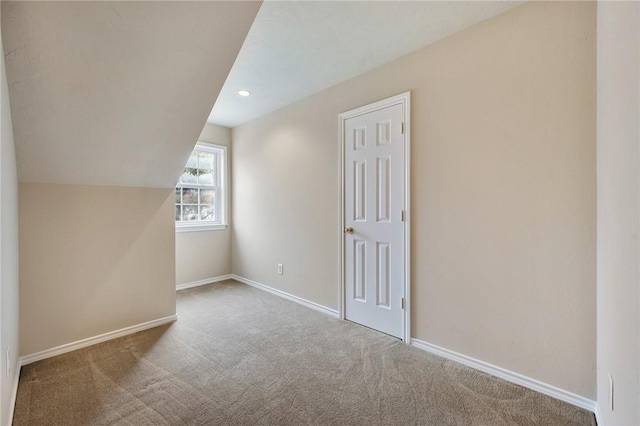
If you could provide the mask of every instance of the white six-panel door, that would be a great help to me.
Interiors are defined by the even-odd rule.
[[[344,137],[344,248],[344,318],[403,339],[404,323],[403,301],[405,286],[405,233],[404,208],[405,146],[403,134],[403,104],[397,104],[346,119],[343,125]]]

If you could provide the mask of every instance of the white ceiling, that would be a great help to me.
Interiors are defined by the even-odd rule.
[[[522,3],[521,1],[267,1],[262,5],[211,113],[208,122],[224,126],[234,127],[374,68],[496,15]],[[237,92],[242,89],[250,91],[252,96],[242,98]]]
[[[84,2],[2,2],[2,34],[20,181],[79,184],[173,188],[180,174],[259,9],[260,2]]]

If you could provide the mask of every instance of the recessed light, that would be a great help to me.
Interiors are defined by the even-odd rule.
[[[240,90],[239,92],[238,90],[238,94],[241,96],[246,97],[250,95],[251,93],[248,91],[244,90]]]

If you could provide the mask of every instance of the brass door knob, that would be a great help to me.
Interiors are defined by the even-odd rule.
[[[344,233],[353,234],[354,232],[354,231],[353,227],[346,227],[342,229]]]

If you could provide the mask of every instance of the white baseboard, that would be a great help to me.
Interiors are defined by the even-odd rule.
[[[150,321],[99,335],[73,342],[49,349],[25,356],[20,358],[20,365],[26,365],[37,361],[55,356],[93,345],[155,327],[176,321],[178,315],[172,315],[166,317]]]
[[[594,401],[559,388],[488,363],[470,357],[414,338],[411,342],[412,346],[439,356],[459,363],[507,381],[530,389],[557,399],[595,413],[596,409],[596,404]]]
[[[331,316],[336,318],[340,317],[338,311],[293,295],[257,282],[236,275],[232,275],[232,278],[237,281],[281,297],[288,300],[295,302],[307,307]]]
[[[18,387],[20,375],[22,365],[20,359],[16,366],[14,376],[14,381],[12,389],[12,394],[9,409],[9,425],[12,425],[15,407],[17,396]]]
[[[231,279],[234,277],[230,274],[225,275],[201,280],[182,284],[176,285],[176,290],[178,291],[182,290],[196,287],[215,283]]]
[[[596,420],[596,424],[599,425],[604,425],[604,423],[601,417],[601,413],[600,410],[599,405],[596,401],[595,404],[595,412],[594,412]]]

